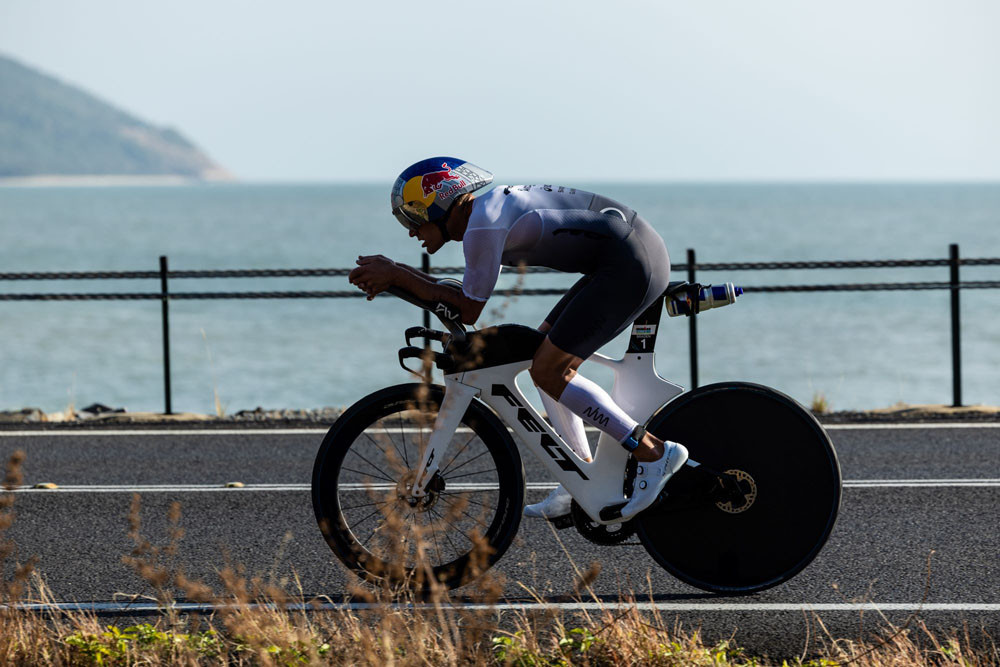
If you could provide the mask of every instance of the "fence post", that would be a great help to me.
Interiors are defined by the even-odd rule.
[[[159,256],[161,291],[162,333],[163,347],[164,386],[165,396],[165,414],[172,414],[171,393],[170,356],[169,331],[169,302],[168,279],[168,264],[166,256]]]
[[[690,359],[691,381],[691,389],[698,387],[698,348],[696,315],[697,310],[692,307],[692,314],[689,318],[689,337]],[[688,247],[687,252],[687,281],[692,284],[696,283],[695,274],[696,257],[694,249]]]
[[[960,304],[959,253],[959,244],[950,244],[949,249],[951,317],[952,368],[953,380],[953,407],[960,407],[962,403],[961,348]]]

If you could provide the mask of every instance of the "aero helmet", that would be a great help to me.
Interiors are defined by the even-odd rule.
[[[429,221],[438,226],[445,240],[450,240],[444,221],[449,208],[463,194],[474,192],[492,182],[493,174],[460,159],[449,157],[433,157],[415,163],[402,172],[393,185],[391,193],[392,214],[408,229],[415,229]]]

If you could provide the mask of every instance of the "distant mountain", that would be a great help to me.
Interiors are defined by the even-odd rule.
[[[230,175],[174,129],[155,127],[81,90],[0,55],[0,179],[46,176],[77,176],[176,177],[201,180],[226,180]]]

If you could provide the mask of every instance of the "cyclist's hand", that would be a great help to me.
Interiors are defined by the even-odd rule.
[[[384,255],[378,254],[379,255],[359,256],[356,262],[360,267],[368,264],[379,262],[386,262],[391,265],[395,265],[394,261]]]
[[[349,275],[349,281],[367,294],[368,300],[373,299],[377,294],[386,290],[394,284],[394,278],[397,268],[393,261],[381,255],[359,256],[357,261],[358,267],[351,271]]]

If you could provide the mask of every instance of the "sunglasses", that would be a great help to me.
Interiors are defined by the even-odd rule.
[[[394,208],[392,212],[394,216],[403,226],[413,231],[415,231],[425,223],[428,222],[427,212],[425,207],[408,203]]]

